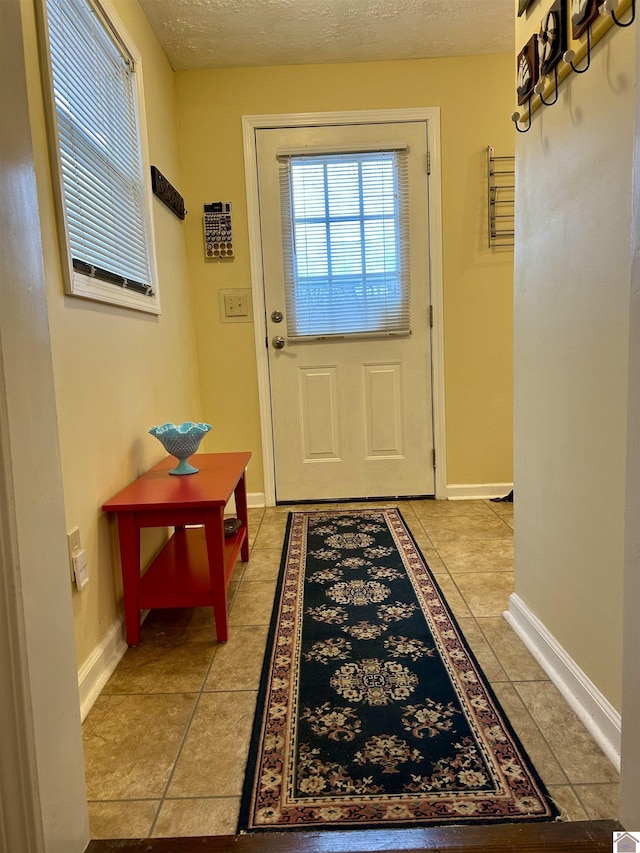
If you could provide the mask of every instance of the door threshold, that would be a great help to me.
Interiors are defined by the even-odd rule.
[[[276,500],[276,506],[293,506],[330,504],[341,503],[372,503],[396,500],[435,500],[435,495],[384,495],[386,496],[368,497],[364,496],[362,497],[310,499],[298,500]]]
[[[555,853],[612,853],[613,831],[622,831],[623,827],[615,820],[539,823],[436,827],[426,829],[333,831],[321,832],[249,833],[237,836],[218,836],[183,838],[92,840],[85,853],[319,853],[374,853],[379,850],[388,853],[425,853],[429,851],[443,853]]]

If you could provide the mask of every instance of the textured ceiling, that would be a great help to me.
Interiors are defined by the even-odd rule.
[[[179,70],[202,68],[364,61],[512,52],[514,37],[514,0],[139,0],[174,69]]]

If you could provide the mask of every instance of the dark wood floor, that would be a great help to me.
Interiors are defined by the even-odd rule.
[[[235,836],[133,840],[93,840],[85,853],[383,853],[476,853],[590,853],[612,853],[612,831],[623,829],[616,821],[590,821],[586,822],[560,822],[518,825],[514,824],[490,826],[450,827],[420,829],[309,833],[260,833]]]

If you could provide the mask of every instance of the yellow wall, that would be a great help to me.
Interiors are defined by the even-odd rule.
[[[154,198],[154,222],[163,313],[160,318],[67,296],[63,293],[37,54],[34,10],[30,0],[22,1],[30,105],[40,199],[49,315],[60,433],[67,529],[78,525],[88,555],[91,581],[85,591],[73,595],[78,664],[82,666],[105,638],[120,613],[121,586],[114,528],[100,510],[101,503],[165,454],[147,431],[154,423],[202,418],[215,426],[202,447],[209,450],[248,448],[255,454],[248,473],[250,492],[263,491],[253,324],[220,324],[218,317],[218,289],[250,286],[241,131],[242,114],[439,106],[442,110],[445,340],[448,479],[450,483],[508,482],[511,478],[511,315],[512,254],[495,254],[486,249],[486,145],[493,144],[500,153],[510,153],[513,136],[508,122],[510,58],[502,56],[325,66],[173,73],[137,3],[114,0],[114,6],[142,56],[150,159],[184,195],[189,213],[184,224]],[[202,238],[202,203],[220,199],[234,202],[236,258],[228,263],[205,262]],[[144,531],[144,551],[148,555],[160,542],[152,531]]]
[[[160,443],[146,432],[154,423],[199,419],[200,411],[191,298],[185,252],[184,224],[154,198],[154,219],[162,310],[160,318],[64,295],[47,156],[44,117],[38,69],[32,2],[23,0],[23,12],[30,102],[40,200],[48,304],[60,437],[67,528],[79,525],[83,547],[88,551],[90,582],[83,592],[73,594],[77,662],[81,666],[104,638],[118,616],[121,587],[114,530],[100,509],[103,502],[165,455]],[[174,75],[137,4],[121,0],[114,4],[142,56],[150,153],[150,160],[179,188],[181,184],[181,168],[176,135]],[[149,535],[145,542],[147,551],[158,543]]]
[[[635,37],[632,29],[609,31],[593,50],[591,69],[584,75],[570,74],[560,87],[558,104],[535,111],[530,131],[517,137],[517,233],[515,283],[515,334],[514,379],[516,523],[515,527],[516,593],[604,695],[619,711],[622,685],[622,627],[630,264],[631,192],[635,70]],[[523,45],[539,26],[540,11],[535,5],[529,18],[518,19],[517,45]]]
[[[218,289],[250,287],[241,119],[245,115],[440,106],[442,146],[447,479],[450,484],[480,484],[512,481],[512,404],[511,385],[513,253],[490,251],[487,246],[486,147],[493,144],[498,154],[513,153],[513,129],[508,119],[512,101],[513,59],[507,55],[407,61],[194,71],[176,74],[184,193],[190,214],[187,218],[188,257],[194,291],[203,416],[215,426],[211,439],[219,450],[250,448],[255,455],[248,473],[249,492],[263,491],[260,431],[253,324],[220,324],[218,310]],[[205,260],[202,233],[202,204],[217,200],[233,202],[235,259],[222,262]]]

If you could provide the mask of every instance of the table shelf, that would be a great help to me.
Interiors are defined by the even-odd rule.
[[[204,527],[178,529],[165,544],[140,580],[139,605],[141,609],[176,607],[212,606],[213,600],[209,562]],[[226,585],[236,563],[246,536],[246,528],[242,527],[224,541],[224,572]]]
[[[135,480],[103,505],[103,510],[117,515],[127,641],[132,647],[140,643],[140,611],[144,609],[207,606],[213,607],[217,639],[224,643],[228,637],[226,588],[238,557],[246,562],[249,558],[248,522],[245,471],[252,454],[246,451],[212,454],[196,454],[191,458],[199,472],[185,476],[173,476],[169,473],[176,460],[169,457]],[[141,528],[174,526],[175,532],[141,577],[140,532]],[[242,525],[231,536],[224,537],[224,510],[233,495],[235,499],[236,513]]]

